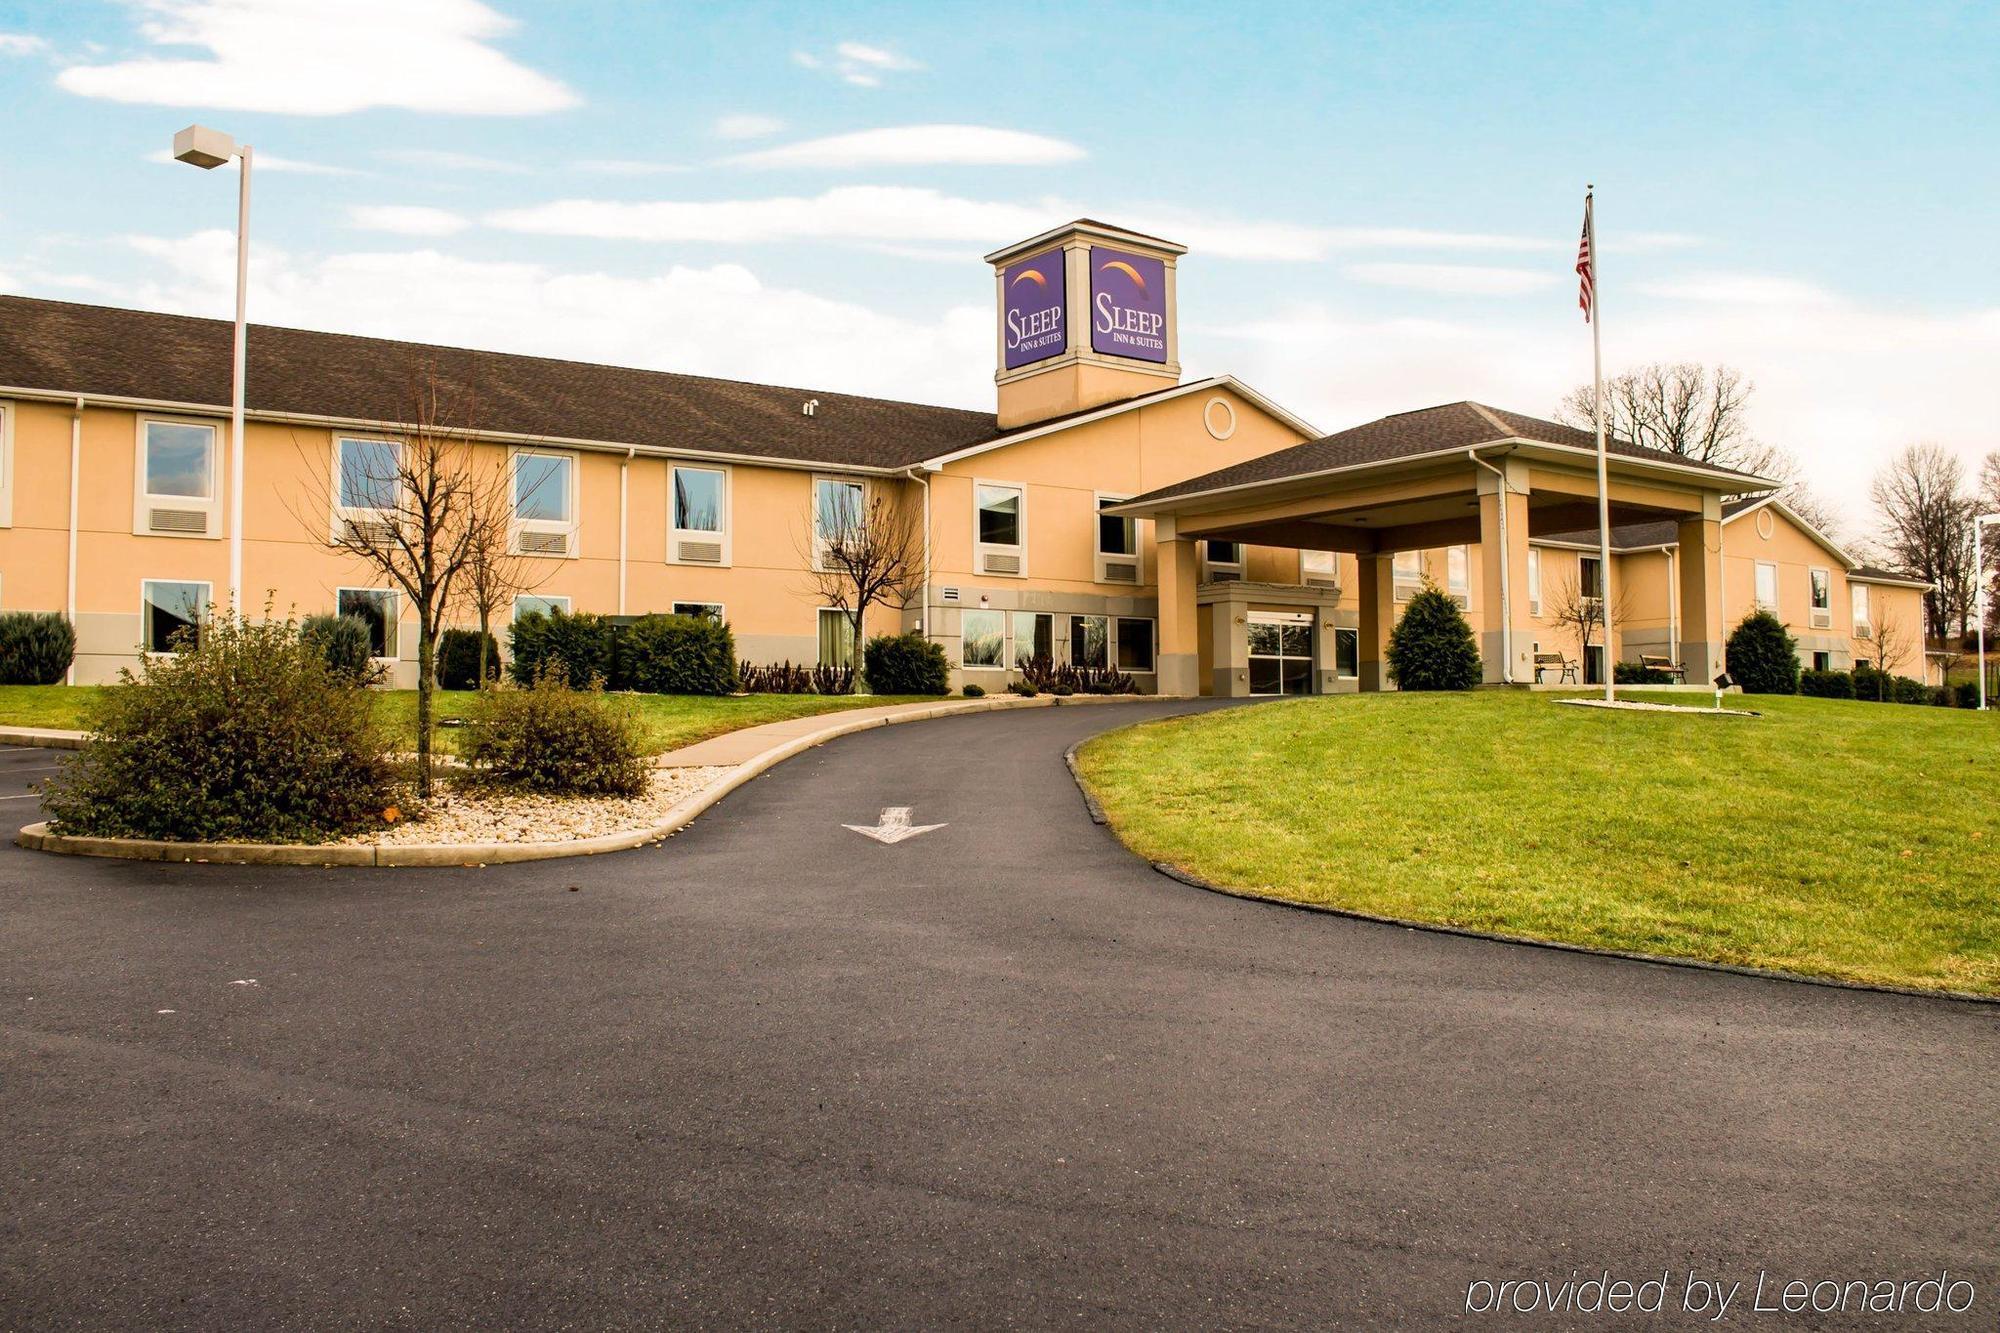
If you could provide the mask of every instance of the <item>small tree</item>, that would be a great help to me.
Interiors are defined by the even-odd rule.
[[[924,536],[921,523],[883,487],[869,487],[859,501],[843,498],[820,506],[801,553],[810,572],[812,590],[823,605],[843,611],[851,627],[855,667],[862,668],[865,619],[870,606],[885,605],[901,611],[922,595]]]
[[[1432,584],[1427,584],[1407,605],[1390,636],[1387,652],[1389,674],[1400,689],[1408,691],[1466,690],[1478,685],[1481,678],[1481,661],[1471,627],[1454,600]]]
[[[466,555],[460,585],[459,603],[475,616],[478,630],[476,688],[484,688],[498,673],[489,673],[489,650],[495,643],[490,629],[495,614],[513,603],[517,596],[537,588],[553,572],[553,561],[522,555],[511,541],[511,497],[483,486],[475,490],[468,520]]]
[[[1899,614],[1884,608],[1874,610],[1871,631],[1875,653],[1875,665],[1883,672],[1894,675],[1914,642],[1921,642]]]
[[[1601,637],[1606,622],[1605,599],[1596,591],[1583,588],[1578,575],[1565,575],[1556,584],[1545,603],[1545,617],[1562,629],[1574,634],[1579,646],[1579,661],[1588,662],[1588,649],[1593,641]],[[1621,622],[1626,615],[1622,591],[1611,598],[1611,614]],[[1613,670],[1610,649],[1606,644],[1606,670]]]
[[[1747,615],[1731,634],[1726,644],[1726,669],[1747,694],[1794,694],[1798,692],[1800,670],[1796,641],[1777,617],[1767,610],[1757,609]]]

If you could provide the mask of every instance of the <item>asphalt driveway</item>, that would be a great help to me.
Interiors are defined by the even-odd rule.
[[[0,1326],[756,1325],[1429,1326],[1461,1316],[1476,1279],[1667,1276],[1674,1311],[1688,1270],[1742,1284],[1730,1322],[1744,1325],[1759,1270],[1775,1279],[1972,1277],[1978,1303],[1950,1326],[1993,1327],[2000,1275],[2000,1009],[1650,966],[1406,931],[1220,898],[1156,876],[1088,820],[1060,756],[1075,738],[1185,704],[1002,713],[877,730],[831,743],[751,783],[662,847],[590,860],[464,870],[329,871],[150,865],[0,853]],[[895,805],[940,829],[888,846],[845,830]],[[0,797],[22,792],[37,752],[0,754]],[[25,823],[33,801],[0,804]]]

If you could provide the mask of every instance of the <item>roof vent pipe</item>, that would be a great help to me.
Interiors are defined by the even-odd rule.
[[[802,414],[807,417],[814,417],[820,402],[816,399],[807,399],[802,406]]]

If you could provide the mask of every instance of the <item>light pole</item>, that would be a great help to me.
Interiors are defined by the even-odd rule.
[[[246,341],[247,255],[252,158],[251,145],[237,143],[227,134],[198,125],[192,125],[174,135],[173,152],[175,159],[207,170],[236,158],[240,163],[232,385],[229,528],[228,606],[233,613],[239,610],[242,579]]]
[[[1982,711],[1988,708],[1986,658],[1987,588],[1983,565],[1983,551],[1982,536],[1984,527],[1989,524],[2000,525],[2000,513],[1976,516],[1974,524],[1975,583],[1978,648],[1977,656],[1978,666],[1979,707]]]

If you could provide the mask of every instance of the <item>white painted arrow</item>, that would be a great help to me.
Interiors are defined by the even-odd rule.
[[[877,826],[844,825],[844,827],[887,845],[892,845],[944,826],[946,824],[916,825],[911,824],[911,807],[887,807],[882,810]]]

